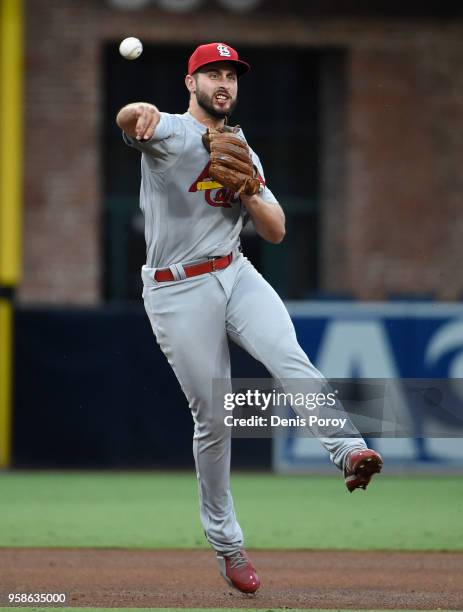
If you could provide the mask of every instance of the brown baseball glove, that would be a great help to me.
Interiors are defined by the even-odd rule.
[[[210,177],[225,187],[231,189],[237,194],[254,195],[259,192],[260,184],[255,166],[253,164],[247,143],[237,135],[240,126],[231,127],[225,126],[221,128],[209,128],[202,138],[204,146],[210,154],[210,166],[209,171]]]

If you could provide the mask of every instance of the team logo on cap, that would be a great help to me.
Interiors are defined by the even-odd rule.
[[[230,57],[231,55],[230,49],[225,45],[223,44],[219,44],[217,45],[217,49],[218,51],[220,56],[225,57]]]

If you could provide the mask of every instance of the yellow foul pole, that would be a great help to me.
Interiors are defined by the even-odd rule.
[[[11,458],[12,387],[12,346],[13,334],[12,297],[19,280],[21,272],[22,201],[23,135],[22,127],[23,115],[23,0],[0,0],[0,468],[9,466]]]
[[[23,98],[22,85],[23,77],[22,46],[23,42],[22,21],[22,0],[0,0],[1,9],[0,20],[0,76],[1,80],[0,95],[0,219],[0,285],[13,287],[18,283],[21,265],[21,212],[22,190],[22,132]]]

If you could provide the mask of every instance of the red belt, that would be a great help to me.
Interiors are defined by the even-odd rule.
[[[233,261],[233,252],[228,255],[211,259],[202,263],[184,266],[184,270],[187,278],[224,269]],[[165,268],[156,271],[154,275],[154,280],[161,282],[177,280],[169,268]]]

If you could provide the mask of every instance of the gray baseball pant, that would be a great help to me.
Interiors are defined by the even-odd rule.
[[[229,555],[243,546],[243,535],[235,514],[230,486],[231,427],[225,426],[223,405],[213,405],[212,379],[222,379],[224,385],[223,392],[231,392],[231,375],[228,337],[263,364],[275,379],[323,379],[322,374],[315,368],[297,342],[294,327],[288,312],[277,293],[242,254],[238,253],[231,264],[223,270],[190,278],[165,286],[153,280],[155,270],[144,266],[142,271],[144,304],[158,343],[177,377],[188,402],[194,421],[193,451],[198,481],[201,520],[206,537],[216,551]],[[366,445],[361,437],[319,437],[321,443],[327,449],[334,464],[341,469],[346,455],[355,448],[365,449]]]

